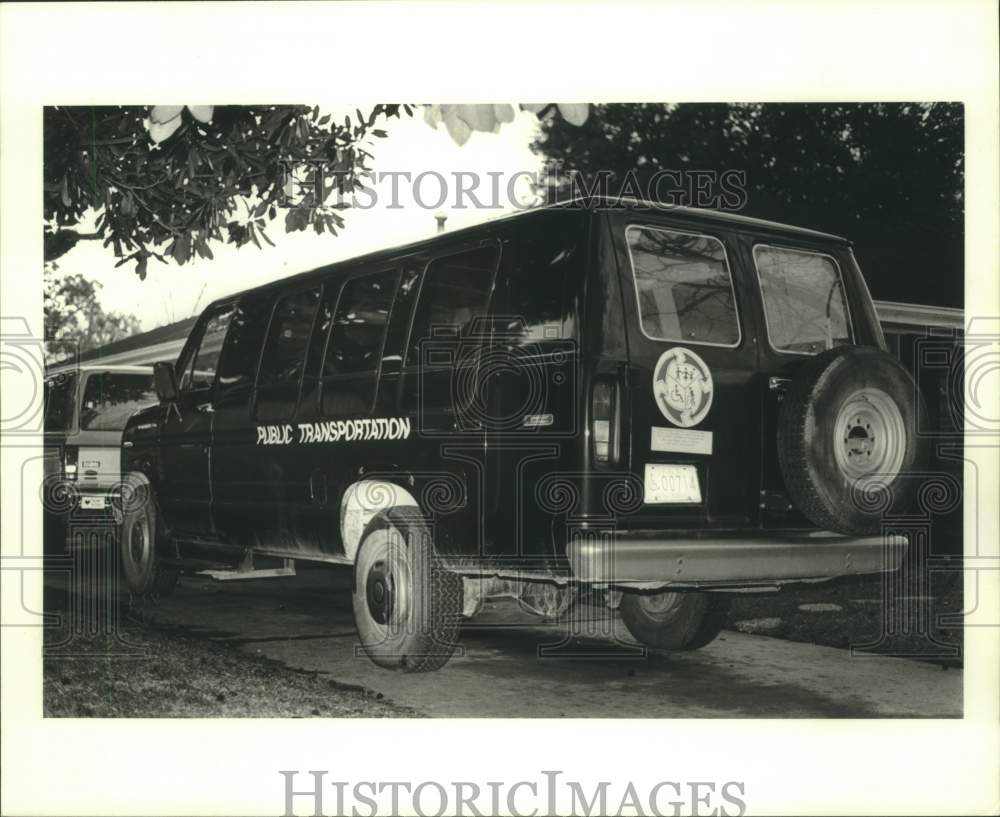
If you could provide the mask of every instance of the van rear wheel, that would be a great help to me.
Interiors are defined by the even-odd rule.
[[[820,354],[803,364],[785,395],[779,413],[777,451],[781,473],[792,503],[810,522],[823,529],[850,535],[878,533],[885,516],[905,512],[913,503],[919,482],[913,477],[923,469],[926,458],[926,440],[917,435],[918,419],[922,412],[920,394],[907,370],[887,352],[871,347],[839,346]]]
[[[396,509],[386,516],[374,521],[362,539],[355,562],[353,590],[353,608],[356,627],[363,650],[375,664],[384,668],[407,672],[422,672],[436,670],[447,664],[456,647],[462,607],[462,580],[446,569],[437,560],[430,534],[420,514],[410,509]]]
[[[697,649],[706,645],[715,639],[724,626],[730,605],[729,597],[715,593],[697,592],[666,592],[654,593],[624,592],[618,611],[625,625],[634,638],[646,646],[671,651],[681,651]]]
[[[123,517],[119,532],[119,544],[120,562],[126,585],[132,594],[139,597],[156,596],[165,596],[172,592],[178,581],[178,571],[164,566],[158,556],[159,538],[161,534],[156,506],[152,488],[147,485],[138,485],[128,490],[128,496],[123,499]]]

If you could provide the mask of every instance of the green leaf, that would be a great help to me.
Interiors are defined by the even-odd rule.
[[[185,234],[177,237],[174,244],[173,257],[178,263],[182,265],[190,259],[190,240],[189,235]]]

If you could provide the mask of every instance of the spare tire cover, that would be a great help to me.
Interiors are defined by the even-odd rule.
[[[788,494],[796,508],[816,526],[841,533],[857,535],[878,532],[886,516],[907,511],[913,501],[917,481],[915,477],[925,462],[925,441],[916,432],[921,399],[912,377],[895,358],[878,348],[841,345],[803,363],[785,394],[778,417],[778,460]]]

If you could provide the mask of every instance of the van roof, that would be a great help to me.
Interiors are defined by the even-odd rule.
[[[602,196],[599,201],[603,202],[599,209],[655,210],[659,212],[672,213],[693,221],[754,230],[762,232],[779,233],[847,245],[852,244],[850,240],[841,236],[803,227],[743,215],[736,212],[662,204],[631,199],[616,199]],[[574,199],[570,204],[577,204],[581,199]]]
[[[840,236],[819,231],[742,215],[732,212],[661,204],[622,197],[593,196],[581,197],[499,216],[476,224],[442,233],[410,243],[382,249],[345,259],[244,290],[233,292],[212,302],[205,309],[229,302],[248,293],[268,290],[354,264],[412,254],[458,240],[467,239],[498,224],[520,219],[526,219],[555,211],[569,212],[622,211],[655,211],[675,215],[688,223],[750,230],[777,236],[783,235],[848,245],[851,241]]]

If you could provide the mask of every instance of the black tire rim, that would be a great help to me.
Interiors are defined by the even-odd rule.
[[[127,552],[130,560],[137,569],[142,569],[148,560],[150,539],[149,534],[149,523],[145,517],[140,517],[133,522],[129,531]]]

